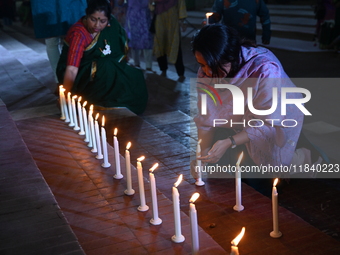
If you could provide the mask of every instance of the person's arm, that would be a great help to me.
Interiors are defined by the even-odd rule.
[[[78,67],[68,65],[66,68],[64,76],[63,85],[66,90],[67,91],[71,91],[74,82],[78,72]]]
[[[198,159],[208,163],[215,163],[219,161],[222,157],[226,151],[226,150],[232,146],[232,143],[230,138],[226,138],[228,139],[218,140],[206,154],[205,156],[203,146],[201,143],[202,152],[202,156]],[[233,136],[236,146],[247,143],[250,141],[248,135],[246,131],[241,131],[241,132],[234,135]],[[206,151],[208,149],[205,147],[204,147]],[[204,146],[207,146],[206,145],[205,143]],[[202,142],[204,141],[203,139]]]
[[[271,33],[271,23],[270,18],[269,11],[266,5],[263,0],[260,0],[258,4],[258,8],[257,15],[258,16],[260,17],[260,21],[262,25],[262,43],[267,45],[268,44],[270,43]]]

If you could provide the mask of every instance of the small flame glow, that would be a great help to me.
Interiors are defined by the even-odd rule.
[[[209,12],[205,14],[207,15],[206,16],[207,18],[211,16],[212,14],[213,16],[213,12]]]
[[[245,227],[242,227],[242,229],[239,235],[231,241],[231,243],[233,246],[237,246],[240,241],[244,235],[245,231]]]
[[[273,183],[273,187],[276,187],[277,184],[279,180],[280,179],[276,178]]]
[[[201,195],[197,192],[195,192],[192,196],[189,201],[190,203],[194,203],[199,197]]]
[[[174,183],[174,187],[178,187],[178,186],[181,182],[183,178],[183,174],[181,174],[178,178],[178,180]]]
[[[97,121],[99,117],[99,113],[97,113],[95,119]]]
[[[145,158],[145,156],[140,156],[142,157],[137,158],[137,162],[138,160],[139,162],[144,160]]]
[[[81,95],[79,98],[78,96],[78,101],[79,103],[82,99]]]
[[[70,97],[71,96],[71,92],[68,92],[68,96]]]
[[[83,104],[83,108],[84,107],[87,105],[87,101],[86,100]]]
[[[104,128],[105,124],[105,116],[103,114],[102,119],[102,125]]]
[[[61,88],[60,90],[61,92],[65,92],[67,90],[65,88]]]
[[[74,99],[78,98],[77,97],[77,95],[75,95],[71,98]]]
[[[151,172],[153,172],[159,165],[160,164],[156,163],[152,166],[153,167],[148,170]]]
[[[126,145],[126,150],[129,150],[131,146],[131,142],[128,142],[127,147]]]
[[[90,109],[93,113],[93,107],[94,107],[92,103],[90,106]]]
[[[243,150],[239,157],[237,162],[236,165],[240,165],[240,163],[243,157]]]
[[[118,130],[116,127],[114,130],[114,136],[117,136]]]

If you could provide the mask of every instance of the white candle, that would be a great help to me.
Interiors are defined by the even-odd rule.
[[[202,164],[201,160],[196,160],[196,167],[197,165],[196,169],[198,169],[198,177],[195,183],[195,185],[200,186],[206,185],[205,184],[203,180],[202,182],[202,177],[201,168]],[[201,148],[200,144],[202,140],[200,139],[197,144],[196,154],[196,158],[200,157],[201,155]]]
[[[81,135],[85,135],[84,126],[83,120],[83,116],[81,104],[82,97],[80,96],[78,99],[77,103],[77,107],[79,119],[80,131],[78,134]]]
[[[74,125],[75,125],[73,129],[76,130],[80,130],[79,125],[78,127],[78,122],[76,108],[75,100],[77,97],[76,95],[72,97],[72,105],[73,117]]]
[[[150,221],[151,224],[156,225],[160,225],[162,222],[158,215],[158,205],[157,196],[156,181],[153,171],[158,167],[158,163],[155,163],[151,169],[150,167],[149,173],[150,187],[151,191],[152,203],[152,209],[153,217]]]
[[[273,222],[273,230],[270,234],[270,236],[274,238],[278,238],[282,236],[282,234],[279,230],[278,215],[278,194],[276,186],[278,182],[278,178],[277,177],[274,181],[272,191],[272,204]]]
[[[70,120],[69,126],[72,127],[75,125],[73,119],[73,114],[71,98],[71,94],[69,91],[67,96],[68,104],[68,109]]]
[[[65,117],[65,122],[67,123],[71,122],[70,121],[67,105],[66,102],[65,93],[64,95],[65,89],[63,88],[61,88],[61,96],[60,98],[61,102],[61,106],[63,110]]]
[[[231,241],[231,251],[230,255],[239,255],[239,251],[237,246],[240,241],[242,238],[245,232],[245,227],[242,227],[242,229],[239,235]]]
[[[90,142],[89,136],[90,138],[89,129],[89,125],[87,117],[87,114],[85,106],[87,105],[87,101],[86,100],[83,104],[82,108],[83,114],[83,118],[85,133],[85,137],[84,141],[88,143]],[[92,143],[91,142],[91,146],[89,145],[87,146],[91,147],[92,147]]]
[[[123,177],[123,175],[121,173],[120,160],[119,147],[119,143],[117,138],[117,134],[118,130],[116,127],[114,130],[113,144],[114,146],[115,162],[116,170],[116,174],[114,176],[115,179],[122,179]]]
[[[214,14],[212,12],[208,12],[207,14],[206,12],[206,25],[209,25],[209,17]]]
[[[189,212],[190,220],[191,231],[192,245],[192,254],[199,254],[199,242],[198,229],[197,212],[195,204],[194,204],[197,199],[200,196],[198,192],[194,193],[189,201],[190,203],[190,208]]]
[[[182,181],[183,175],[181,174],[178,179],[177,181],[172,188],[173,209],[174,213],[175,231],[175,234],[176,235],[172,236],[172,241],[176,243],[180,243],[184,241],[185,239],[181,232],[181,227],[180,208],[180,204],[179,193],[177,188],[181,181]]]
[[[131,146],[131,142],[128,142],[127,147],[126,145],[125,156],[126,169],[127,185],[127,189],[123,192],[127,195],[133,195],[135,192],[134,188],[133,190],[132,187],[131,168],[130,154],[129,149]]]
[[[140,198],[140,205],[137,209],[140,211],[146,211],[150,208],[146,205],[145,196],[144,184],[143,171],[141,161],[145,159],[145,157],[143,156],[137,159],[137,172],[139,188]]]
[[[95,133],[94,126],[94,122],[92,114],[93,114],[93,105],[90,106],[89,115],[89,124],[90,136],[90,140],[92,145],[92,149],[91,152],[96,153],[97,153],[97,147]]]
[[[101,166],[105,168],[107,168],[111,166],[111,165],[108,161],[108,153],[107,146],[106,135],[106,131],[104,125],[105,127],[105,118],[103,115],[102,120],[101,135],[103,150],[103,158],[104,158],[103,162]]]
[[[245,208],[244,207],[242,204],[242,200],[241,185],[241,174],[240,163],[243,157],[243,151],[240,155],[238,160],[236,164],[237,170],[235,174],[235,183],[236,201],[236,205],[232,208],[236,211],[241,211]]]
[[[59,102],[61,111],[61,115],[60,119],[63,120],[65,120],[66,117],[65,116],[64,108],[63,95],[64,95],[63,90],[63,85],[60,85],[59,88]]]
[[[97,113],[95,119],[95,127],[94,125],[95,131],[96,140],[97,150],[97,154],[96,158],[99,159],[103,159],[102,149],[101,144],[99,130],[99,126],[98,121],[99,113]]]

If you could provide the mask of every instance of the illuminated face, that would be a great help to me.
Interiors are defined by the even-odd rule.
[[[97,11],[87,17],[86,22],[87,28],[88,30],[91,34],[100,32],[101,31],[106,27],[108,23],[108,19],[103,11]]]
[[[210,67],[205,60],[203,56],[200,52],[196,51],[195,54],[196,60],[200,66],[202,70],[205,74],[207,76],[212,78],[213,77],[211,68]],[[227,73],[224,71],[220,69],[218,71],[218,76],[219,78],[223,78],[227,76]],[[228,63],[225,68],[227,72],[230,72],[231,67],[230,63]]]

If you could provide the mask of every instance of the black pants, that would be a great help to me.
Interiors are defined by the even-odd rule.
[[[179,45],[179,48],[177,58],[175,65],[176,71],[179,77],[184,75],[185,68],[183,62],[183,58],[182,54],[181,45]],[[158,64],[161,71],[165,71],[169,68],[168,67],[167,55],[165,55],[158,58],[157,59]]]

